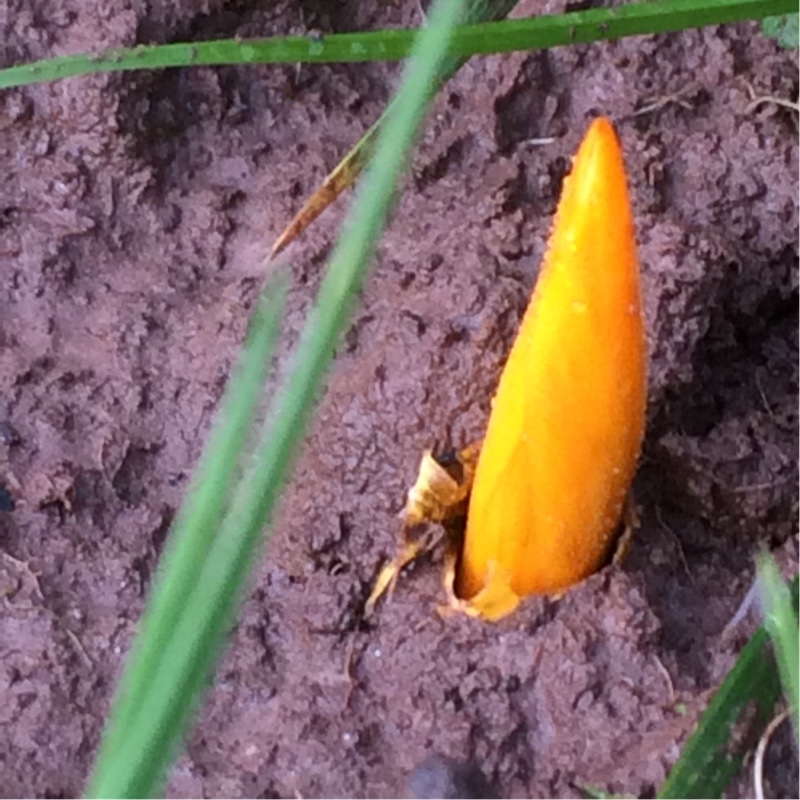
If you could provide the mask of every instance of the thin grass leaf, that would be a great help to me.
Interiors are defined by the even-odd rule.
[[[512,34],[522,30],[536,30],[544,37],[557,31],[570,41],[594,41],[593,34],[602,34],[595,38],[614,38],[616,29],[612,21],[620,22],[619,14],[629,13],[636,17],[640,10],[646,11],[648,20],[663,25],[665,20],[660,13],[659,3],[649,3],[646,10],[637,6],[621,7],[617,9],[596,9],[585,12],[575,12],[559,16],[545,16],[528,20],[512,20],[500,26],[504,38],[496,39],[498,26],[479,25],[469,33],[477,40],[484,35],[483,47],[491,42],[495,49],[480,52],[499,52],[510,44]],[[293,242],[344,192],[354,184],[371,157],[376,136],[388,113],[388,108],[325,179],[320,187],[310,196],[276,240],[269,255],[269,260],[274,259]],[[487,4],[477,0],[469,9],[468,23],[476,24],[505,17],[517,2]],[[439,90],[458,70],[468,58],[455,56],[447,59],[435,91]],[[688,4],[668,2],[669,15],[665,21],[670,25],[678,23],[674,16],[680,9],[688,14]],[[528,43],[527,49],[545,46],[537,39]],[[454,36],[455,43],[469,31],[459,29]],[[568,43],[550,41],[550,45]],[[694,11],[700,11],[701,3]],[[658,32],[637,30],[635,32]],[[633,35],[633,30],[624,35]]]
[[[379,130],[391,113],[390,105],[327,177],[319,188],[312,194],[273,244],[268,260],[272,260],[301,235],[340,195],[354,184],[368,163],[372,155]],[[475,24],[504,18],[517,4],[517,0],[468,0],[463,19],[464,24]],[[443,62],[440,73],[431,90],[433,97],[469,58],[463,57],[448,57]]]
[[[695,731],[685,745],[678,760],[658,793],[657,798],[721,798],[726,788],[741,766],[745,751],[757,737],[733,737],[734,729],[749,709],[755,709],[754,718],[745,720],[749,723],[750,732],[761,731],[770,718],[781,690],[779,677],[768,647],[769,636],[763,626],[750,639],[701,718]],[[798,600],[798,579],[794,578],[790,588],[792,604],[796,615]]]
[[[323,182],[305,202],[273,244],[267,260],[272,261],[291,244],[329,207],[336,201],[341,194],[354,185],[360,175],[372,157],[375,142],[389,110],[388,108],[377,122],[373,124],[357,143],[345,156]]]
[[[393,124],[380,134],[376,159],[346,223],[298,347],[294,368],[279,395],[258,444],[254,466],[235,491],[226,514],[169,635],[162,638],[147,675],[151,684],[136,691],[137,709],[128,699],[120,702],[128,717],[121,719],[116,713],[89,791],[94,796],[148,796],[159,786],[189,717],[212,671],[257,548],[263,524],[269,521],[321,387],[322,381],[366,273],[416,130],[424,112],[427,98],[446,54],[449,36],[461,6],[458,0],[440,0],[430,14],[430,25],[420,36],[414,59],[407,66],[395,106]],[[154,623],[150,613],[141,635],[147,649]],[[169,582],[172,563],[165,569],[160,582]],[[129,694],[138,686],[134,680],[123,683]],[[140,664],[131,667],[135,680]]]
[[[87,792],[89,796],[122,795],[121,786],[117,781],[120,761],[124,758],[128,734],[149,695],[159,692],[163,678],[160,673],[162,652],[174,635],[203,563],[207,559],[230,498],[231,489],[278,338],[279,322],[286,295],[286,280],[276,279],[269,284],[253,318],[238,370],[231,378],[201,459],[162,557],[149,602],[117,692]]]
[[[764,553],[758,557],[758,579],[761,593],[765,627],[772,640],[784,694],[789,705],[796,741],[800,732],[798,725],[798,699],[800,695],[800,637],[798,633],[798,619],[797,612],[792,606],[790,591],[783,580],[776,564],[771,555]]]
[[[322,38],[298,36],[241,41],[233,39],[204,42],[149,45],[106,50],[100,53],[64,56],[0,70],[0,89],[96,73],[174,67],[209,66],[274,63],[312,63],[357,62],[402,60],[411,52],[415,30],[384,30],[380,31],[329,35]],[[558,15],[494,22],[462,27],[452,35],[448,57],[465,58],[475,55],[528,50],[639,35],[654,34],[778,15],[796,11],[796,0],[651,0],[612,8],[598,8]]]

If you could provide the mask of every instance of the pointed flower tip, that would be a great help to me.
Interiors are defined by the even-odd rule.
[[[633,478],[644,429],[646,390],[646,356],[633,223],[621,146],[612,123],[603,117],[593,120],[575,156],[572,171],[565,181],[546,255],[535,290],[499,383],[477,468],[468,511],[466,537],[457,582],[458,596],[475,603],[486,598],[483,618],[498,618],[514,607],[509,595],[553,594],[581,581],[605,563],[620,516],[621,502]]]

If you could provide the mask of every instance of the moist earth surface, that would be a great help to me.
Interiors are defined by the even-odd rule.
[[[585,786],[637,796],[653,795],[756,622],[725,629],[751,586],[755,552],[769,548],[789,575],[797,562],[797,114],[774,100],[797,99],[796,54],[782,52],[754,23],[470,60],[437,99],[320,405],[217,677],[166,788],[174,796],[377,796],[493,793],[499,796],[579,796]],[[380,113],[398,80],[397,64],[204,68],[91,76],[0,92],[0,720],[0,791],[3,795],[70,796],[82,792],[115,686],[163,546],[266,277],[276,269],[292,275],[280,357],[296,342],[349,199],[344,198],[274,265],[263,265],[269,246],[303,201]],[[533,286],[564,173],[589,120],[600,112],[616,121],[625,152],[637,225],[651,360],[648,429],[635,490],[640,525],[630,556],[558,599],[532,599],[499,625],[439,615],[441,553],[423,559],[403,576],[393,597],[366,620],[361,612],[380,564],[395,552],[399,511],[425,448],[466,444],[482,436],[497,380]],[[419,25],[419,3],[291,2],[31,0],[1,18],[3,64],[132,44]],[[798,769],[788,735],[769,748],[767,792],[793,798]],[[523,2],[519,15],[563,10],[564,2]],[[729,791],[744,796],[752,791],[747,769]]]

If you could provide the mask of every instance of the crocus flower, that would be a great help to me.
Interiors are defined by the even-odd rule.
[[[607,560],[635,471],[644,433],[647,385],[646,350],[634,229],[621,146],[610,120],[598,118],[591,125],[573,161],[572,173],[566,178],[549,243],[537,284],[497,388],[469,502],[465,539],[456,578],[456,593],[465,611],[494,620],[513,610],[520,598],[532,594],[557,593],[589,576]]]

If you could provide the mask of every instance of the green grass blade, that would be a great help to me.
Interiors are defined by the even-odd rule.
[[[779,677],[767,646],[769,636],[763,626],[754,635],[745,647],[700,720],[697,728],[685,745],[680,756],[658,794],[658,798],[709,798],[722,797],[725,789],[742,765],[743,754],[734,743],[733,731],[742,714],[755,705],[758,716],[755,722],[761,728],[768,721],[781,690]],[[795,577],[790,589],[792,606],[796,615],[798,600],[798,581]]]
[[[107,50],[101,53],[64,56],[0,70],[0,89],[101,72],[176,67],[257,63],[318,63],[398,60],[408,56],[414,40],[415,30],[383,30],[379,31],[330,35],[323,38],[299,36],[242,41],[234,39],[192,43],[179,43]],[[527,50],[638,35],[670,32],[695,27],[769,17],[796,11],[796,0],[653,0],[610,8],[599,8],[564,14],[486,23],[458,28],[452,37],[448,57],[464,59],[473,55]]]
[[[253,318],[238,372],[231,379],[202,458],[188,491],[186,500],[174,526],[161,561],[148,606],[118,689],[88,791],[93,796],[121,794],[115,780],[117,767],[126,745],[127,733],[141,711],[145,696],[158,688],[161,681],[160,662],[163,649],[173,636],[203,563],[207,558],[228,503],[234,478],[277,341],[280,317],[286,294],[286,280],[275,280],[270,285]]]
[[[131,669],[134,677],[122,685],[138,702],[121,701],[126,718],[116,713],[89,791],[92,796],[148,796],[158,787],[205,682],[209,677],[259,541],[264,522],[268,520],[299,443],[356,294],[363,281],[392,200],[395,185],[407,161],[407,155],[438,71],[446,54],[449,35],[462,4],[455,0],[440,0],[430,14],[430,25],[421,33],[414,58],[407,67],[395,107],[396,115],[378,141],[376,159],[359,193],[331,261],[314,308],[301,337],[294,368],[263,431],[252,470],[235,491],[218,535],[214,539],[168,636],[161,638],[145,673],[138,662]],[[147,650],[156,620],[148,613],[138,652]],[[175,566],[173,557],[161,577],[167,583]],[[139,687],[136,674],[146,675],[150,685]]]
[[[800,695],[800,637],[798,631],[798,616],[792,605],[790,592],[783,580],[773,558],[768,554],[762,554],[758,560],[758,578],[760,586],[765,621],[764,625],[773,642],[779,674],[785,695],[790,709],[796,740],[800,731],[798,727],[798,699]]]

